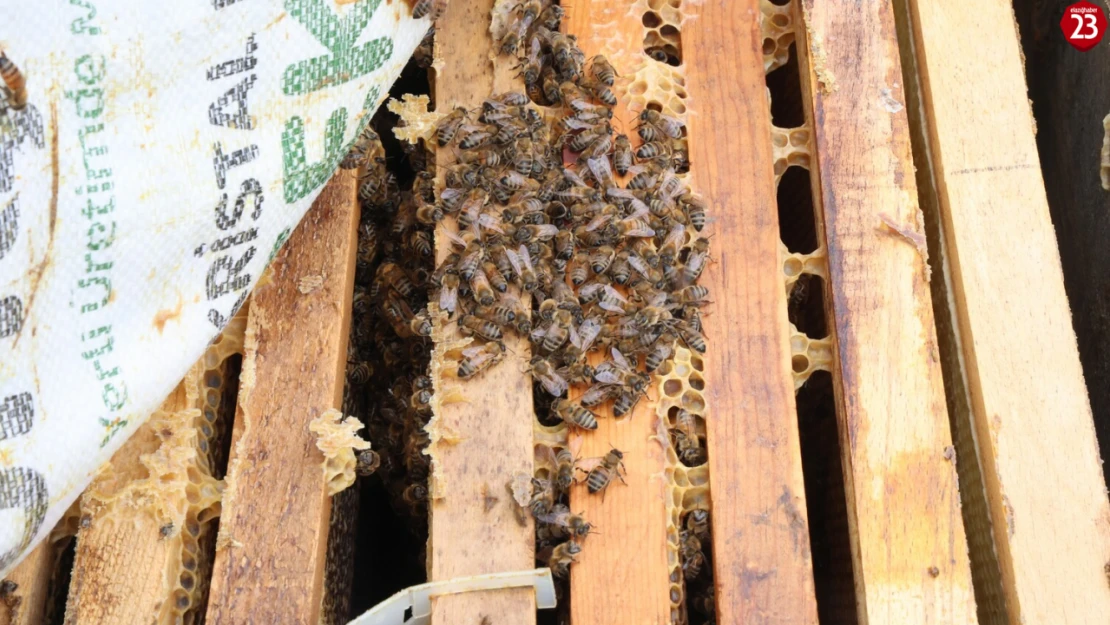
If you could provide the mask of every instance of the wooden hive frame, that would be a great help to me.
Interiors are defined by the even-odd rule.
[[[563,22],[587,54],[606,53],[620,71],[618,120],[627,129],[657,84],[644,76],[644,42],[672,45],[681,58],[680,89],[692,165],[688,180],[711,206],[713,259],[703,278],[715,297],[702,367],[710,464],[696,475],[712,514],[712,572],[718,623],[936,623],[1107,622],[1110,618],[1110,512],[1036,151],[1016,29],[995,27],[1012,19],[1009,3],[902,0],[855,6],[809,0],[576,0]],[[242,373],[214,557],[187,586],[207,589],[207,622],[335,622],[336,606],[326,602],[351,574],[328,551],[344,537],[340,499],[328,497],[322,457],[307,423],[341,403],[358,219],[354,176],[343,171],[329,184],[255,294],[214,363],[203,362],[166,402],[160,416],[123,448],[70,523],[77,536],[66,623],[170,622],[194,600],[181,584],[186,539],[211,536],[211,505],[152,515],[104,502],[143,495],[132,481],[151,474],[151,454],[192,446],[207,399],[202,371],[216,371],[229,353],[242,350]],[[486,401],[452,403],[438,412],[438,425],[467,436],[432,448],[445,493],[432,493],[429,579],[531,568],[533,525],[516,523],[508,495],[489,508],[482,499],[532,466],[531,386],[522,371],[529,347],[521,341],[507,362],[465,389]],[[582,455],[603,454],[609,442],[628,451],[629,487],[613,489],[604,505],[584,496],[573,502],[603,529],[571,570],[570,623],[668,623],[683,619],[686,598],[674,576],[672,464],[656,431],[663,390],[626,420],[606,419]],[[494,56],[488,25],[494,0],[454,1],[437,34],[436,110],[476,103],[516,84],[510,61]],[[11,575],[0,604],[0,623],[38,624],[54,607],[58,547],[41,545]],[[435,600],[436,623],[536,622],[534,599],[527,590],[469,593]],[[798,324],[797,284],[822,281],[824,336]],[[812,228],[813,249],[788,249],[791,228]],[[951,24],[993,24],[973,40],[951,36]],[[828,389],[828,414],[814,414],[812,392]],[[789,204],[813,207],[812,225],[798,224]],[[795,188],[791,166],[806,170],[811,186]],[[179,498],[189,502],[189,480],[178,480]],[[468,460],[483,455],[499,459],[476,466]],[[792,107],[791,127],[777,117]]]

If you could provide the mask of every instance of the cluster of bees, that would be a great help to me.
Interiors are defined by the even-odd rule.
[[[537,416],[546,425],[561,422],[582,431],[597,429],[599,407],[610,401],[615,417],[628,416],[648,391],[654,372],[671,359],[679,341],[695,352],[706,351],[700,315],[710,293],[697,282],[709,259],[705,203],[679,177],[689,168],[684,123],[650,107],[638,114],[636,148],[628,135],[613,133],[616,72],[603,56],[587,59],[572,36],[558,32],[562,9],[546,0],[526,0],[515,6],[499,45],[501,53],[518,57],[525,90],[492,96],[474,111],[456,107],[437,122],[434,141],[456,156],[437,194],[435,172],[424,146],[404,146],[414,181],[406,192],[387,167],[381,145],[371,129],[360,138],[344,166],[361,166],[359,189],[362,212],[348,381],[376,398],[367,422],[376,457],[360,456],[360,467],[376,468],[397,508],[426,523],[428,466],[426,425],[431,416],[432,387],[428,372],[433,312],[442,311],[473,343],[452,353],[448,371],[462,381],[480,376],[505,358],[510,333],[530,339],[533,356],[527,366],[536,384]],[[581,480],[589,493],[602,495],[614,480],[623,481],[624,455],[618,448],[597,459],[577,459],[575,448],[537,446],[537,471],[527,509],[537,521],[537,558],[565,580],[594,525],[568,508],[570,489]],[[680,551],[686,580],[697,578],[705,565],[709,534],[709,512],[697,509],[684,515]],[[683,464],[703,465],[708,457],[693,414],[682,409],[672,421],[670,440]],[[443,220],[450,253],[436,266],[432,232]],[[413,58],[418,67],[431,63],[432,32]]]
[[[697,282],[708,260],[708,238],[699,235],[706,223],[706,206],[678,176],[688,168],[683,122],[650,108],[640,113],[636,129],[641,143],[634,151],[630,137],[613,132],[615,70],[603,56],[586,59],[573,37],[557,31],[562,8],[536,0],[519,3],[500,41],[500,52],[519,56],[525,92],[490,96],[477,111],[456,108],[438,121],[435,138],[440,149],[453,149],[458,160],[445,174],[445,186],[436,201],[419,204],[414,214],[428,226],[449,217],[458,227],[443,230],[453,249],[432,273],[430,299],[476,342],[458,353],[457,377],[464,380],[481,374],[506,357],[504,338],[510,332],[530,338],[533,355],[528,367],[539,389],[550,397],[548,416],[579,430],[596,430],[599,406],[610,400],[616,418],[630,413],[649,388],[652,373],[671,357],[679,340],[698,353],[706,350],[699,309],[708,302],[709,291]],[[535,477],[529,509],[538,522],[537,555],[564,578],[593,526],[567,508],[567,494],[581,472],[589,493],[603,493],[615,478],[623,481],[623,454],[618,448],[593,461],[578,461],[571,450],[545,448],[541,453],[552,470],[547,477]],[[671,431],[672,442],[684,463],[703,464],[707,458],[692,417],[688,412]],[[688,532],[684,550],[692,574],[704,559],[697,534]],[[533,103],[553,107],[559,118],[550,125]],[[585,389],[574,399],[568,395],[572,385]]]

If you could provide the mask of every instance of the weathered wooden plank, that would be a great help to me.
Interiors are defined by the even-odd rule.
[[[430,580],[528,569],[534,567],[535,534],[531,519],[518,524],[516,506],[506,488],[515,473],[533,474],[533,412],[531,379],[524,371],[531,352],[528,340],[513,336],[504,340],[509,351],[503,362],[476,378],[464,382],[436,375],[436,391],[441,397],[446,386],[458,385],[469,401],[436,406],[436,416],[430,427],[435,432],[457,434],[461,440],[433,442],[433,481],[428,550]],[[437,111],[446,112],[456,105],[473,109],[492,94],[523,89],[512,68],[516,61],[507,56],[490,59],[495,48],[489,32],[493,0],[475,0],[467,2],[452,2],[437,28],[435,92]],[[535,623],[536,613],[534,592],[530,589],[513,589],[433,598],[432,624],[480,623],[485,615],[494,622]],[[453,221],[440,223],[436,238],[437,263],[450,254],[450,243],[442,233],[442,228],[455,228]],[[437,153],[438,176],[441,184],[447,168],[457,160],[454,151],[445,148]],[[436,336],[449,342],[461,338],[455,324],[437,330]]]
[[[0,625],[37,625],[43,622],[50,588],[50,582],[56,561],[56,546],[48,539],[41,543],[4,579],[15,584],[14,588],[0,599]]]
[[[912,239],[922,233],[904,100],[894,14],[890,3],[823,3],[804,1],[807,33],[803,55],[803,96],[812,110],[821,206],[829,261],[828,301],[835,329],[836,358],[834,376],[860,623],[975,623],[976,614],[955,469],[944,451],[951,446],[925,256]]]
[[[927,146],[941,231],[944,239],[954,316],[970,399],[970,427],[975,431],[1008,622],[1107,622],[1110,618],[1110,591],[1105,568],[1110,557],[1110,512],[1093,425],[1036,147],[1017,32],[1010,2],[992,0],[969,6],[946,0],[927,2],[908,0]],[[1081,178],[1097,186],[1097,151],[1089,164],[1069,162],[1068,167],[1092,171]],[[954,24],[981,34],[972,42],[958,36]],[[1087,132],[1098,133],[1098,118],[1090,119]]]
[[[683,32],[687,83],[693,110],[688,122],[693,186],[711,206],[712,262],[701,279],[713,295],[712,315],[706,322],[708,350],[704,357],[707,401],[707,434],[713,494],[714,571],[718,623],[816,623],[816,609],[791,360],[789,323],[783,288],[769,102],[767,98],[758,0],[710,2],[694,9],[695,18]]]
[[[359,213],[354,172],[341,170],[327,185],[270,268],[271,281],[256,288],[248,318],[239,397],[207,616],[209,623],[315,623],[319,620],[330,508],[322,466],[323,457],[307,424],[326,410],[340,407],[344,384]]]

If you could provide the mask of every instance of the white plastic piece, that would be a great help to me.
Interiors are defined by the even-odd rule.
[[[431,620],[431,597],[468,592],[532,586],[536,592],[536,604],[539,609],[549,609],[557,606],[552,576],[550,568],[538,568],[533,570],[464,577],[418,585],[397,593],[352,621],[347,625],[427,625]],[[405,614],[411,607],[411,616],[406,621]]]

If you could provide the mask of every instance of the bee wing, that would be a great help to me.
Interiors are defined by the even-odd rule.
[[[664,114],[660,114],[660,118],[664,121],[669,123],[660,124],[660,129],[664,131],[670,138],[677,139],[681,137],[681,128],[685,125],[682,121],[674,117]]]
[[[616,364],[624,369],[629,370],[632,368],[630,364],[623,354],[618,348],[614,346],[611,349],[613,360]]]
[[[580,326],[578,332],[580,339],[580,344],[577,345],[583,352],[588,351],[600,333],[602,328],[601,322],[596,317],[591,317],[584,320]]]
[[[563,527],[569,527],[570,511],[564,507],[561,508],[547,514],[541,514],[535,518],[539,521],[545,523],[557,525]]]
[[[552,224],[541,224],[536,227],[535,232],[535,237],[542,240],[552,238],[559,232],[559,228]]]
[[[534,448],[534,461],[537,467],[545,467],[553,470],[557,464],[556,454],[552,448],[547,445],[541,444],[537,444]]]
[[[680,195],[685,191],[686,187],[685,183],[676,175],[673,169],[667,169],[662,176],[659,186],[662,190],[672,186],[673,189],[663,195],[668,201]]]
[[[613,199],[620,199],[629,200],[636,199],[634,195],[630,190],[617,187],[611,187],[606,190],[607,196]],[[628,170],[631,175],[632,169],[639,166],[634,166]]]
[[[652,307],[662,307],[665,305],[667,298],[667,294],[664,292],[659,292],[652,295],[647,304]]]
[[[676,224],[671,230],[664,241],[663,246],[665,248],[668,244],[673,245],[677,248],[682,246],[685,234],[685,226],[681,224]]]
[[[632,253],[628,256],[629,265],[644,277],[648,279],[650,273],[650,269],[646,262],[638,254]]]
[[[606,361],[600,364],[594,371],[594,378],[598,383],[615,385],[622,383],[622,377],[615,369],[611,362]]]
[[[483,343],[479,345],[473,345],[465,348],[461,350],[462,355],[466,358],[474,359],[480,355],[485,351],[485,347]]]
[[[586,231],[591,232],[607,224],[612,219],[612,215],[606,214],[600,214],[589,222],[586,227]]]
[[[531,331],[530,337],[533,343],[537,343],[543,341],[548,331],[549,326],[538,326]]]
[[[579,347],[581,340],[579,335],[573,324],[569,328],[569,340],[572,345]]]
[[[443,287],[440,291],[439,300],[439,307],[451,314],[453,314],[457,307],[457,300],[458,292],[456,288]]]
[[[608,158],[604,156],[589,158],[585,161],[594,178],[600,183],[604,185],[606,181],[613,179],[613,173]]]
[[[464,193],[463,189],[459,188],[446,188],[441,192],[440,196],[443,201],[450,203],[461,199]]]
[[[514,271],[518,276],[523,275],[523,267],[520,256],[514,250],[507,248],[504,250]]]
[[[487,230],[503,234],[504,232],[500,225],[500,219],[488,213],[483,213],[478,216],[477,223]]]
[[[525,268],[530,271],[535,271],[529,254],[526,245],[522,244],[518,249],[519,253],[519,257]]]
[[[467,246],[467,242],[462,238],[455,233],[447,229],[443,229],[442,232],[451,242],[465,249]]]
[[[575,186],[584,187],[588,186],[582,178],[576,172],[569,168],[564,168],[563,170],[565,178],[569,181]]]
[[[567,117],[563,119],[562,124],[568,128],[574,130],[585,130],[593,127],[592,123],[579,119],[576,117]]]
[[[553,372],[546,375],[538,376],[539,380],[547,392],[556,397],[562,396],[568,390],[568,383],[562,376],[557,373]]]
[[[625,235],[629,237],[655,237],[655,231],[649,227],[646,223],[639,219],[628,218],[622,221],[630,225],[629,229],[625,231]]]

